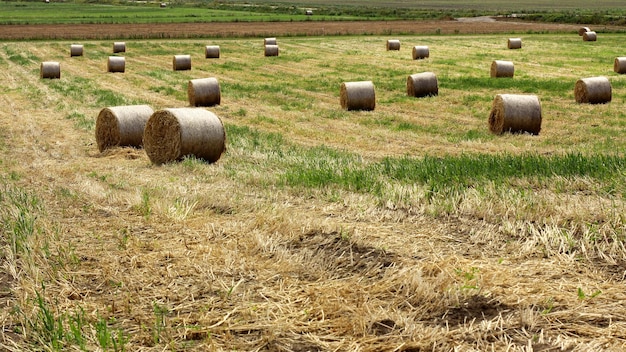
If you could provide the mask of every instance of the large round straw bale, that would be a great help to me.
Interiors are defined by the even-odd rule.
[[[597,41],[597,36],[596,32],[592,31],[588,31],[583,34],[583,41]]]
[[[583,36],[585,32],[589,32],[591,31],[589,27],[581,27],[580,29],[579,27],[578,34],[579,36]]]
[[[213,46],[206,46],[205,49],[205,58],[220,58],[220,47],[215,45],[211,45]]]
[[[626,73],[626,57],[616,57],[614,61],[614,72],[621,74],[622,74]]]
[[[153,109],[149,106],[145,105],[135,105],[131,106],[123,106],[109,107],[102,109],[98,115],[96,123],[96,139],[99,151],[102,152],[110,147],[123,146],[140,147],[142,144],[143,135],[145,127],[147,121],[153,113]]]
[[[60,79],[61,72],[60,67],[60,63],[58,62],[46,61],[41,63],[40,68],[40,77],[46,79]]]
[[[170,108],[154,112],[148,121],[145,128],[143,141],[146,152],[151,161],[156,164],[161,164],[182,159],[186,156],[194,156],[212,163],[218,160],[225,149],[226,136],[224,127],[221,121],[213,112],[200,108]]]
[[[341,84],[340,91],[340,101],[342,109],[351,110],[375,110],[375,88],[372,81],[360,81],[358,82],[345,82]]]
[[[113,45],[113,53],[127,52],[126,51],[126,46],[125,42],[114,42]]]
[[[428,58],[429,56],[429,47],[427,46],[414,46],[412,50],[412,56],[413,60]]]
[[[270,38],[265,38],[264,41],[264,45],[277,45],[277,39],[274,37]]]
[[[278,56],[279,54],[279,50],[278,45],[265,45],[265,54],[263,54],[267,57],[272,56]]]
[[[416,74],[409,75],[407,79],[407,95],[413,97],[438,96],[438,83],[437,78],[435,74],[431,72],[424,72]]]
[[[400,40],[393,40],[389,39],[391,40],[387,40],[386,47],[387,50],[400,50]]]
[[[501,134],[505,132],[518,133],[522,133],[526,132],[537,135],[541,128],[542,116],[540,103],[538,97],[534,95],[498,94],[494,99],[491,112],[489,118],[489,125],[490,131],[496,134]]]
[[[509,38],[507,42],[507,45],[508,49],[521,49],[522,47],[522,42],[521,38]]]
[[[513,62],[500,60],[494,60],[491,65],[490,76],[494,78],[509,77],[514,77],[514,66]]]
[[[173,60],[173,69],[174,71],[185,70],[191,70],[191,56],[189,55],[174,55]]]
[[[124,57],[116,56],[110,56],[108,57],[107,66],[107,71],[112,73],[119,72],[124,73],[125,71],[125,59]]]
[[[576,102],[581,103],[597,104],[610,102],[612,98],[612,90],[610,82],[607,77],[592,77],[580,79],[575,83],[575,96]]]
[[[189,81],[188,86],[188,98],[190,106],[210,106],[219,105],[221,100],[221,94],[218,79],[210,77],[212,78],[194,79]]]
[[[79,56],[83,56],[83,45],[77,44],[72,44],[70,47],[70,56],[72,57]]]

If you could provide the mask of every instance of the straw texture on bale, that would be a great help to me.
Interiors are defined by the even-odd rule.
[[[429,56],[429,47],[427,46],[414,46],[412,50],[412,57],[414,60],[428,58]]]
[[[277,39],[273,37],[271,38],[265,38],[264,41],[264,45],[277,45]]]
[[[614,61],[614,72],[621,74],[622,74],[626,73],[626,57],[616,57]]]
[[[113,73],[117,72],[121,72],[121,73],[125,72],[125,59],[124,57],[116,56],[110,56],[108,57],[107,66],[107,71]]]
[[[60,62],[46,61],[41,63],[40,68],[40,77],[46,79],[60,79],[61,73],[60,66]]]
[[[575,96],[576,102],[581,103],[598,104],[611,102],[612,96],[612,88],[609,80],[605,77],[591,77],[578,80],[575,85]]]
[[[210,106],[219,105],[221,100],[221,95],[219,83],[216,78],[205,78],[201,79],[194,79],[189,81],[188,86],[188,98],[190,106]]]
[[[70,56],[72,57],[79,56],[83,56],[83,45],[77,44],[72,44],[70,47]]]
[[[536,135],[540,133],[542,119],[541,106],[538,97],[534,95],[498,94],[494,99],[491,112],[489,118],[489,125],[490,131],[496,134],[501,134],[505,132],[518,133],[530,133]]]
[[[507,61],[498,60],[494,60],[491,65],[490,76],[493,78],[514,77],[514,66],[513,62]]]
[[[114,42],[113,45],[113,53],[117,53],[126,52],[126,46],[125,42]]]
[[[580,36],[583,36],[585,32],[589,32],[591,31],[589,27],[581,27],[578,32],[579,37]]]
[[[438,83],[437,78],[435,74],[431,72],[424,72],[416,74],[409,75],[407,79],[407,95],[413,97],[438,96]]]
[[[597,41],[597,36],[596,32],[592,31],[588,31],[583,34],[583,41]]]
[[[265,45],[265,53],[264,53],[266,57],[274,56],[278,56],[279,54],[279,49],[278,45]]]
[[[143,135],[146,123],[154,111],[150,106],[144,105],[134,105],[132,106],[124,106],[108,107],[101,110],[97,117],[96,126],[96,139],[99,151],[102,152],[110,147],[121,146],[142,147]]]
[[[358,82],[345,82],[341,84],[340,91],[340,101],[342,109],[351,110],[375,110],[375,88],[372,81],[360,81]]]
[[[400,40],[387,40],[386,47],[387,50],[400,50]]]
[[[206,46],[205,49],[205,58],[220,58],[220,47],[218,46],[212,45],[214,46]]]
[[[226,138],[224,126],[221,121],[213,112],[200,108],[171,108],[154,112],[147,122],[145,127],[143,144],[149,158],[155,165],[180,160],[187,156],[194,156],[212,163],[219,159],[225,149]]]
[[[522,47],[522,42],[521,38],[509,38],[507,44],[508,49],[521,49]]]
[[[174,71],[187,70],[191,70],[191,56],[189,55],[174,55],[173,60],[173,69]]]

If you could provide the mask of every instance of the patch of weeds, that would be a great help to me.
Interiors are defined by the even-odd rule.
[[[76,128],[85,130],[89,131],[94,130],[95,124],[95,123],[94,119],[85,117],[85,114],[77,112],[73,112],[66,116],[66,119],[72,120],[74,121],[74,125]]]
[[[175,95],[176,91],[173,87],[169,86],[152,86],[154,87],[150,87],[149,90],[154,92],[162,94],[171,96]]]

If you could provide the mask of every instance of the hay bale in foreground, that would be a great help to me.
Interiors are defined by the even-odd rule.
[[[126,46],[125,42],[114,42],[113,45],[113,53],[117,53],[126,52]]]
[[[128,146],[137,148],[142,146],[143,135],[146,123],[154,111],[150,106],[144,105],[134,105],[132,106],[124,106],[108,107],[101,110],[98,115],[96,123],[96,140],[99,151],[102,152],[110,147],[121,146]]]
[[[522,47],[522,42],[521,38],[509,38],[507,42],[507,45],[508,49],[521,49]]]
[[[187,70],[191,70],[191,56],[189,55],[174,55],[173,58],[173,69],[174,71]]]
[[[592,77],[580,79],[575,83],[575,98],[577,103],[583,103],[596,104],[607,103],[612,100],[612,90],[610,82],[607,77]]]
[[[345,82],[341,84],[340,91],[340,103],[342,108],[348,110],[375,110],[375,88],[372,81],[360,81],[358,82]]]
[[[114,73],[118,72],[120,73],[124,73],[125,71],[125,59],[124,57],[114,56],[110,56],[108,57],[107,66],[107,72]]]
[[[214,46],[206,46],[205,49],[205,58],[220,58],[220,47],[218,46],[212,45]]]
[[[61,73],[60,66],[60,62],[46,61],[40,64],[40,77],[43,79],[60,79]]]
[[[219,105],[221,101],[221,95],[219,83],[216,78],[205,78],[201,79],[194,79],[189,81],[188,86],[188,98],[190,106],[210,106]]]
[[[596,32],[592,31],[588,31],[583,34],[583,41],[597,41],[597,36]]]
[[[267,57],[274,56],[278,56],[279,54],[279,50],[278,45],[265,45],[264,55]]]
[[[388,51],[393,50],[400,50],[400,40],[387,40],[386,46],[386,50]]]
[[[501,134],[505,132],[518,133],[530,133],[536,135],[540,133],[542,119],[541,106],[538,97],[534,95],[498,94],[494,99],[491,112],[489,118],[489,127],[490,131],[496,134]]]
[[[414,46],[412,50],[412,56],[413,60],[428,58],[429,56],[429,47],[427,46]]]
[[[180,160],[186,156],[194,156],[212,163],[218,160],[225,149],[226,136],[224,127],[220,119],[210,111],[200,108],[171,108],[154,112],[147,122],[145,128],[143,142],[147,155],[154,164],[160,164]]]
[[[83,45],[77,44],[72,44],[70,47],[70,56],[72,57],[79,56],[83,56]]]
[[[621,74],[622,74],[626,73],[626,57],[616,57],[614,61],[614,72]]]
[[[438,96],[438,83],[437,78],[435,74],[431,72],[425,72],[416,74],[409,75],[407,79],[407,96],[415,97]]]
[[[579,36],[583,36],[585,32],[589,32],[591,31],[589,27],[581,27],[580,29],[579,27],[578,34]]]
[[[490,74],[492,78],[514,77],[514,66],[513,62],[507,61],[498,60],[494,60],[491,65]]]

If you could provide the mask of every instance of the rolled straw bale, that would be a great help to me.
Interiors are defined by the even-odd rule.
[[[372,81],[360,81],[358,82],[345,82],[341,84],[340,91],[340,101],[342,109],[351,110],[375,110],[375,88]]]
[[[542,116],[540,103],[538,97],[534,95],[498,94],[494,99],[491,112],[489,118],[489,125],[490,131],[496,134],[501,134],[505,132],[518,133],[526,132],[537,135],[541,128]]]
[[[212,78],[194,79],[189,81],[188,86],[188,98],[190,106],[210,106],[219,105],[221,100],[221,94],[218,79],[210,77]]]
[[[114,42],[113,45],[113,53],[127,52],[126,51],[126,46],[125,42]]]
[[[500,60],[494,60],[491,65],[490,76],[494,78],[509,77],[514,77],[514,66],[513,62]]]
[[[407,95],[413,97],[438,96],[438,83],[437,78],[435,74],[431,72],[424,72],[416,74],[409,75],[407,79]]]
[[[579,29],[578,34],[579,36],[583,36],[585,32],[589,32],[591,31],[589,27],[582,27],[580,28]]]
[[[597,36],[596,32],[592,31],[588,31],[583,34],[583,41],[597,41]]]
[[[614,72],[621,74],[622,74],[626,73],[626,57],[616,57],[614,63]]]
[[[427,46],[414,46],[412,50],[412,56],[413,60],[428,58],[429,56],[429,47]]]
[[[83,45],[77,44],[72,44],[70,47],[70,56],[72,57],[79,56],[83,56]]]
[[[387,40],[386,47],[387,50],[400,50],[400,40]]]
[[[264,41],[264,46],[267,45],[277,45],[277,39],[273,37],[271,38],[265,38]]]
[[[213,46],[206,46],[205,49],[205,58],[220,58],[220,47],[215,45],[211,45]]]
[[[224,127],[221,121],[213,112],[200,108],[170,108],[154,112],[146,124],[143,141],[146,152],[151,161],[156,164],[161,164],[182,159],[186,156],[194,156],[205,160],[211,163],[217,161],[225,149],[226,136]]]
[[[191,70],[191,56],[189,55],[174,55],[173,60],[173,69],[174,71],[185,70]]]
[[[125,71],[125,59],[124,57],[116,56],[110,56],[108,57],[107,66],[107,72],[116,73],[114,72],[119,72],[124,73]]]
[[[145,105],[135,105],[131,106],[122,106],[108,107],[101,110],[97,116],[96,127],[96,139],[99,151],[102,152],[110,147],[119,146],[125,146],[138,147],[142,146],[143,135],[146,123],[153,113],[153,109],[149,106]]]
[[[610,82],[607,77],[592,77],[580,79],[575,83],[575,96],[576,102],[581,103],[597,104],[610,102],[612,98],[612,90]]]
[[[60,67],[60,62],[46,61],[41,63],[40,68],[40,77],[44,79],[60,79],[61,72]]]
[[[521,49],[522,47],[522,42],[521,38],[509,38],[507,44],[508,49]]]
[[[279,54],[279,49],[278,45],[265,45],[265,53],[264,53],[266,57],[274,56],[278,56]]]

